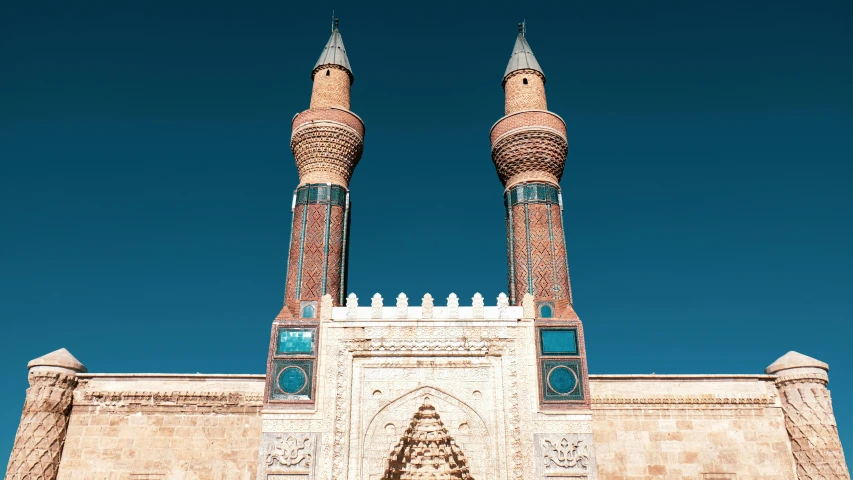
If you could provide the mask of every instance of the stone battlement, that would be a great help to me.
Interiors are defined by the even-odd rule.
[[[446,306],[434,306],[434,298],[428,293],[421,299],[421,306],[409,306],[409,299],[404,293],[400,293],[395,300],[396,306],[384,306],[384,299],[377,292],[370,300],[370,306],[360,307],[358,297],[352,292],[347,298],[345,307],[331,307],[331,317],[323,316],[333,321],[408,320],[442,321],[451,320],[515,320],[532,319],[532,298],[530,302],[529,314],[525,316],[525,308],[521,306],[510,306],[508,296],[502,292],[497,298],[496,306],[485,306],[485,298],[477,292],[471,299],[471,306],[460,306],[458,296],[452,292],[446,299]]]

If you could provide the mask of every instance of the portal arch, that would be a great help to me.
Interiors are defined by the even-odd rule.
[[[496,479],[494,442],[485,422],[475,410],[463,401],[437,387],[423,386],[402,395],[380,408],[368,423],[363,436],[359,462],[361,480],[375,480],[381,478],[389,454],[409,425],[413,414],[424,402],[425,396],[440,416],[443,424],[464,451],[468,460],[472,476],[478,480],[491,480]]]

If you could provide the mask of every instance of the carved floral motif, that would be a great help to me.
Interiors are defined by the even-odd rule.
[[[299,440],[290,435],[285,438],[281,435],[277,435],[274,447],[273,452],[267,455],[266,462],[268,466],[273,466],[277,461],[281,466],[290,467],[302,464],[302,466],[307,468],[311,466],[312,455],[309,452],[312,450],[311,439],[307,437]]]
[[[582,439],[578,439],[572,442],[569,441],[567,437],[563,437],[559,440],[553,441],[547,439],[543,439],[544,461],[545,468],[551,468],[554,466],[565,469],[579,467],[584,470],[589,468],[589,448],[584,444]]]

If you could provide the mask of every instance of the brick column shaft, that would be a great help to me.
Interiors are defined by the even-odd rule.
[[[508,269],[510,300],[512,304],[518,304],[526,293],[532,294],[535,298],[542,299],[567,300],[571,303],[571,296],[561,209],[558,188],[548,183],[521,183],[505,191],[508,251]]]
[[[342,51],[342,42],[335,27],[326,51],[312,73],[313,87],[310,108],[296,115],[292,122],[291,148],[295,159],[300,181],[294,196],[292,224],[285,292],[285,311],[294,317],[315,316],[321,296],[330,295],[335,305],[342,305],[346,294],[348,237],[349,229],[349,182],[362,155],[365,130],[362,120],[350,110],[350,89],[353,78],[346,59],[331,55],[329,59],[340,63],[323,63],[323,59],[332,54],[339,55]],[[312,307],[306,310],[303,302],[312,302]]]
[[[346,293],[346,276],[349,217],[349,192],[344,188],[337,185],[319,184],[310,184],[299,187],[295,194],[295,204],[293,214],[291,243],[289,254],[285,301],[287,305],[299,306],[300,301],[318,301],[324,295],[329,294],[337,306],[343,304]]]

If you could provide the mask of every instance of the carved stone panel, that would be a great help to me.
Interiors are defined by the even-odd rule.
[[[432,362],[431,369],[417,368],[417,364],[380,368],[365,368],[361,390],[369,394],[362,397],[361,411],[354,415],[354,423],[362,423],[365,427],[358,451],[353,451],[351,455],[360,459],[361,480],[371,480],[381,478],[385,470],[389,453],[399,441],[410,421],[412,413],[426,400],[431,403],[440,415],[447,430],[467,456],[471,475],[478,480],[496,479],[498,463],[496,458],[499,441],[495,438],[496,422],[492,406],[491,369],[467,359],[458,359],[451,362]],[[447,392],[460,389],[454,385],[457,381],[467,387],[465,392],[455,391],[456,395]],[[486,406],[482,415],[476,408]],[[489,397],[484,400],[482,391],[486,391]],[[425,384],[433,386],[418,386]]]
[[[534,453],[534,458],[536,469],[536,478],[544,480],[568,478],[598,480],[594,451],[592,435],[571,433],[559,434],[549,433],[551,434],[535,434]]]
[[[263,433],[261,442],[260,455],[260,465],[258,478],[264,480],[304,479],[308,480],[313,479],[316,459],[316,448],[320,435],[316,433]]]

